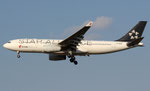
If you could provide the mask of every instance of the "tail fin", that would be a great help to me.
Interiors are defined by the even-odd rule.
[[[132,41],[141,37],[145,27],[147,23],[147,21],[139,21],[139,23],[134,26],[128,33],[121,38],[116,41]]]

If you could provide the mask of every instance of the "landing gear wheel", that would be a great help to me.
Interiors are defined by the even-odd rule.
[[[72,59],[70,59],[71,64],[73,62],[75,61]]]
[[[74,64],[77,65],[79,63],[76,61],[74,61]]]
[[[71,63],[75,61],[75,57],[71,57],[70,61]]]
[[[20,58],[20,53],[21,52],[17,51],[17,58]]]
[[[20,55],[17,55],[17,58],[20,58]]]

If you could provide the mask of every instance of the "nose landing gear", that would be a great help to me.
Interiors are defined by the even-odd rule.
[[[17,51],[17,58],[20,58],[20,53],[21,52]]]

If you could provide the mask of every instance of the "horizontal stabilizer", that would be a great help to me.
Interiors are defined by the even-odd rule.
[[[140,38],[134,40],[128,43],[127,46],[133,46],[137,45],[141,42],[144,37],[140,37]]]

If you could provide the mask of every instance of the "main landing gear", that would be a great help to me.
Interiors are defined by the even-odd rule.
[[[76,66],[78,63],[75,59],[74,54],[73,56],[72,51],[69,51],[68,56],[69,59],[70,57],[70,62],[75,64]]]
[[[20,58],[20,53],[21,52],[17,51],[17,58]]]
[[[70,62],[75,64],[76,65],[79,63],[76,61],[74,56],[70,58]]]

